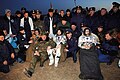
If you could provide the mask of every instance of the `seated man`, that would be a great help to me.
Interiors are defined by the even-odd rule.
[[[78,49],[78,45],[77,47],[78,42],[76,38],[74,37],[72,37],[72,31],[69,29],[70,30],[66,31],[66,35],[67,39],[66,45],[65,52],[67,52],[67,57],[68,57],[72,56],[73,58],[74,63],[76,63],[77,59],[77,56],[76,56]]]
[[[33,46],[33,51],[34,51],[32,60],[30,64],[28,69],[24,69],[26,70],[24,72],[26,76],[31,77],[34,72],[36,65],[37,61],[40,60],[40,65],[42,68],[43,64],[48,57],[48,55],[47,51],[50,50],[55,47],[55,42],[52,41],[54,40],[48,39],[48,38],[46,33],[42,33],[41,36],[42,37],[38,40],[39,42]]]
[[[18,62],[20,63],[24,63],[22,62],[26,61],[26,51],[28,47],[30,42],[28,41],[26,36],[25,31],[23,27],[20,27],[20,28],[19,32],[17,36],[18,42],[17,41],[19,48],[18,57],[17,55],[18,58]]]
[[[118,51],[120,47],[118,42],[117,39],[116,39],[111,36],[111,32],[108,32],[105,36],[105,41],[103,41],[103,42],[100,49],[99,50],[99,61],[101,62],[105,62],[109,65],[113,62],[116,57],[117,57]]]
[[[8,41],[4,40],[5,38],[4,39],[4,35],[3,31],[0,31],[0,72],[8,73],[10,71],[9,66],[9,65],[13,64],[13,62],[15,61],[14,57],[15,59],[14,51],[13,47],[11,45]]]

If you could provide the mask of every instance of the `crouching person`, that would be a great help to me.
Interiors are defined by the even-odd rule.
[[[34,50],[32,61],[31,61],[28,69],[25,68],[24,72],[26,76],[31,77],[34,72],[36,65],[37,61],[40,61],[40,67],[43,67],[43,63],[47,60],[48,56],[48,52],[47,54],[48,50],[50,50],[55,47],[55,44],[53,40],[49,39],[46,33],[42,33],[41,36],[42,37],[38,40],[39,42],[33,46],[33,52]]]
[[[14,51],[13,47],[11,45],[8,41],[4,40],[5,38],[4,39],[4,34],[1,30],[0,32],[0,72],[7,73],[10,71],[9,66],[9,65],[13,64],[13,62],[15,61],[14,57],[15,59]]]

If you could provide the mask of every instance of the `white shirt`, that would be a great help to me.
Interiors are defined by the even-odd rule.
[[[28,17],[29,19],[28,20],[30,21],[28,21],[30,25],[32,31],[33,29],[34,31],[34,27],[32,18]],[[21,19],[20,26],[24,27],[24,17]]]

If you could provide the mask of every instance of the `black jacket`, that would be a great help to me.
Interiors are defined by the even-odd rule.
[[[45,30],[49,32],[50,24],[50,22],[49,15],[48,15],[44,18]],[[57,16],[56,16],[51,17],[53,18],[53,24],[51,25],[53,25],[57,24],[59,20],[58,20]],[[56,32],[56,28],[53,28],[53,32],[55,33]]]
[[[10,20],[8,19],[6,15],[5,15],[3,19],[3,26],[6,31],[7,29],[7,33],[9,33],[10,25],[9,27],[9,23],[10,21],[11,25],[12,34],[16,35],[17,34],[16,29],[16,27],[14,19],[11,15]]]
[[[4,40],[5,41],[0,41],[0,64],[4,62],[3,61],[7,60],[7,62],[10,57],[12,52],[13,54],[14,52],[14,50],[10,43],[8,41]]]

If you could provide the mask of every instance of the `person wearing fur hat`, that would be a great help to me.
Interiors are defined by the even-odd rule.
[[[39,29],[40,33],[44,32],[45,30],[45,25],[42,19],[42,16],[40,11],[38,9],[36,12],[36,21],[34,21],[33,25],[34,23],[34,29]]]
[[[111,4],[113,4],[112,8],[109,12],[109,15],[107,23],[107,30],[114,29],[115,28],[119,29],[120,23],[120,8],[119,10],[120,4],[118,2],[114,2]]]
[[[8,34],[12,35],[16,35],[17,34],[16,29],[17,28],[15,24],[15,21],[12,15],[11,14],[11,10],[10,9],[6,9],[5,11],[5,15],[3,19],[3,24],[2,22],[4,29],[5,30],[6,30]]]
[[[20,22],[20,26],[24,27],[25,32],[27,40],[28,41],[31,39],[29,38],[33,36],[32,35],[31,31],[35,29],[34,28],[33,21],[31,17],[29,17],[29,12],[27,10],[24,14],[24,16],[21,20]]]
[[[53,9],[49,9],[48,12],[47,16],[45,16],[44,21],[45,27],[45,31],[48,32],[51,37],[55,34],[57,28],[56,28],[58,21],[57,15],[56,17],[54,14],[54,10]]]
[[[92,31],[94,33],[98,25],[97,20],[96,12],[96,8],[94,7],[90,7],[88,11],[88,13],[86,17],[86,22],[85,23]]]
[[[81,25],[80,24],[85,22],[85,15],[81,12],[83,12],[83,10],[81,6],[76,6],[76,11],[74,15],[73,15],[71,19],[71,23],[76,23],[77,28],[80,32],[81,30]]]
[[[34,23],[36,20],[36,10],[32,10],[31,13],[31,17]]]

